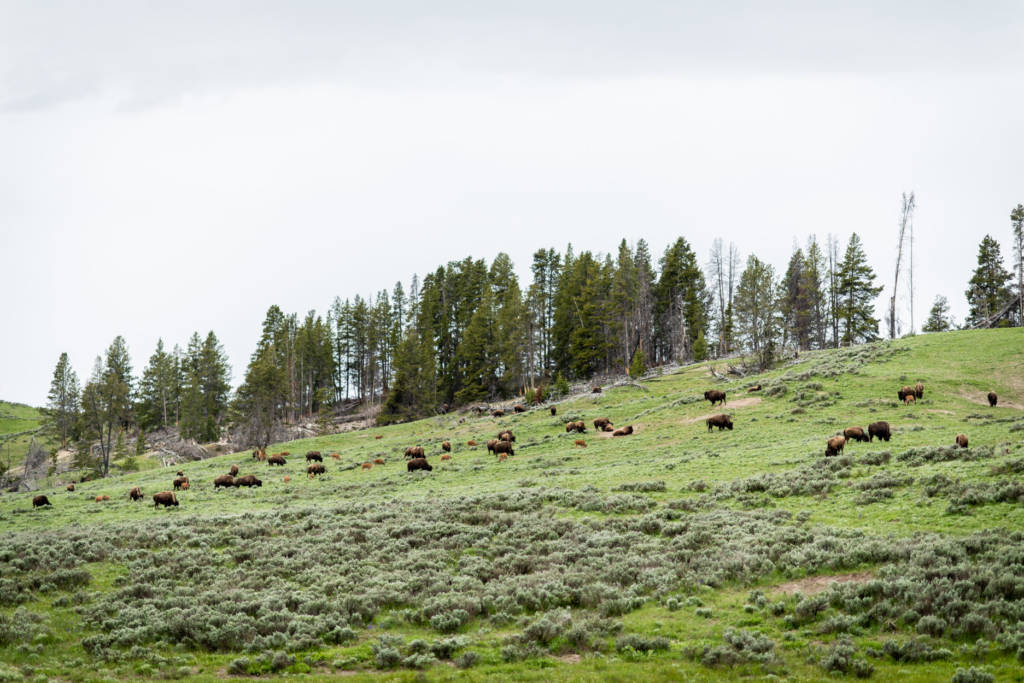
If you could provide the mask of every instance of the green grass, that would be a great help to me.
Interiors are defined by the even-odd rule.
[[[470,614],[458,628],[454,659],[469,650],[479,657],[472,669],[428,664],[429,679],[604,680],[733,680],[771,674],[802,681],[828,676],[820,663],[840,636],[824,629],[830,620],[861,619],[848,633],[857,658],[874,666],[874,679],[949,680],[957,669],[980,665],[1001,680],[1022,680],[1022,670],[1009,640],[1024,604],[1011,587],[982,633],[963,634],[951,625],[940,637],[918,636],[903,615],[915,597],[888,600],[893,616],[865,617],[877,597],[850,598],[833,589],[822,613],[802,622],[799,596],[781,594],[777,586],[809,576],[863,571],[894,586],[899,575],[918,581],[912,595],[955,589],[920,569],[931,557],[948,558],[954,576],[997,576],[1024,554],[1024,485],[1018,490],[1024,465],[1024,329],[945,333],[837,351],[802,353],[798,363],[755,377],[716,383],[702,364],[643,381],[643,389],[624,387],[560,402],[556,418],[546,408],[498,419],[451,414],[411,423],[273,445],[270,450],[292,452],[286,468],[271,468],[241,453],[186,465],[192,489],[179,493],[179,508],[154,510],[149,494],[170,489],[174,471],[156,468],[48,492],[53,509],[32,510],[29,494],[0,495],[0,576],[31,590],[21,609],[44,616],[46,632],[0,646],[0,661],[52,677],[84,681],[86,670],[121,679],[180,677],[214,680],[241,656],[266,677],[273,677],[272,652],[281,653],[279,670],[325,679],[344,670],[359,678],[417,679],[411,658],[417,638],[434,645],[450,637],[428,619],[444,600],[467,600]],[[203,643],[217,619],[218,590],[237,605],[251,604],[257,629],[274,630],[273,619],[291,620],[287,637],[247,653],[245,626],[224,625],[227,648]],[[774,642],[772,661],[712,665],[704,648],[722,648],[727,628],[757,632]],[[843,428],[878,420],[892,424],[892,441],[850,444],[840,458],[823,459],[826,438]],[[183,642],[125,625],[138,609],[157,615],[192,614],[176,631]],[[870,654],[917,636],[944,658],[910,663]],[[212,491],[212,481],[233,463],[263,479],[262,488]],[[86,587],[40,589],[55,570],[82,563],[93,579]],[[395,638],[403,665],[382,672],[372,647],[382,634]],[[498,463],[483,445],[505,427],[517,436],[515,456]],[[401,451],[416,443],[426,448],[434,472],[408,474]],[[619,637],[667,638],[668,649],[646,653],[616,648]],[[638,430],[632,437],[615,438],[594,432],[591,421],[600,415]],[[909,408],[897,402],[896,389],[919,380],[925,383],[924,399]],[[323,451],[328,475],[307,480],[302,453]],[[570,417],[587,421],[586,448],[577,448],[563,425]],[[730,412],[735,430],[707,432],[702,416]],[[355,641],[333,643],[324,631],[327,623],[350,624]],[[711,408],[701,395],[711,386],[729,392],[727,406]],[[543,642],[525,640],[545,617],[558,634]],[[130,503],[127,491],[140,485],[151,503]],[[961,431],[971,438],[967,451],[947,449]],[[445,438],[454,446],[450,462],[438,459]],[[387,461],[366,471],[358,466],[377,457]],[[987,391],[999,393],[999,407],[987,406]],[[745,393],[753,382],[765,385],[762,393]]]
[[[41,410],[23,404],[0,401],[0,463],[5,469],[22,465],[32,437],[39,430],[42,417]]]

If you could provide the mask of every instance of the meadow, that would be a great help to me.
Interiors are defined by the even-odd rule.
[[[22,465],[33,434],[38,432],[42,416],[39,409],[22,404],[0,401],[0,465],[4,470]]]
[[[291,452],[286,467],[272,467],[243,452],[187,464],[190,490],[177,492],[179,507],[154,509],[151,494],[170,489],[175,472],[161,467],[44,491],[53,506],[33,509],[30,494],[0,494],[0,680],[219,679],[237,676],[419,680],[735,680],[769,675],[792,681],[830,677],[966,681],[1024,680],[1024,329],[954,332],[801,355],[797,362],[764,374],[718,382],[704,363],[558,402],[553,417],[546,405],[498,419],[457,412],[409,423],[273,445],[268,452]],[[840,456],[825,458],[825,441],[839,430],[879,420],[892,424],[892,440],[848,444]],[[262,480],[262,487],[214,490],[212,481],[232,464]],[[483,445],[506,427],[516,433],[515,456],[498,462]],[[434,470],[407,473],[403,449],[422,444]],[[591,425],[598,416],[636,429],[634,435],[614,438]],[[897,401],[898,387],[921,380],[925,397],[909,407]],[[327,474],[310,480],[303,454],[322,451]],[[709,432],[703,419],[724,411],[732,416],[735,429]],[[711,387],[728,392],[726,406],[711,408],[702,393]],[[584,420],[586,434],[566,433],[568,420]],[[147,495],[135,504],[126,495],[136,485]],[[440,459],[443,439],[453,444],[451,460]],[[969,435],[970,448],[953,447],[959,432]],[[997,391],[1000,405],[989,407],[986,392]]]

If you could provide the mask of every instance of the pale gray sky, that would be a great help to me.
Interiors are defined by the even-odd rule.
[[[454,259],[510,253],[526,283],[531,253],[542,246],[612,251],[622,237],[648,240],[656,256],[681,234],[705,261],[713,237],[733,241],[784,271],[794,240],[859,232],[888,296],[901,191],[916,191],[916,319],[919,327],[937,293],[948,296],[958,321],[967,312],[963,295],[981,237],[990,232],[1008,248],[1010,208],[1024,201],[1024,5],[1018,2],[872,2],[835,10],[822,3],[555,2],[468,3],[464,2],[0,2],[0,282],[7,328],[0,337],[0,398],[42,405],[58,355],[67,350],[81,379],[117,333],[125,336],[140,373],[159,338],[184,345],[192,330],[214,330],[225,344],[239,382],[269,304],[291,311],[326,310],[334,296],[368,295]]]

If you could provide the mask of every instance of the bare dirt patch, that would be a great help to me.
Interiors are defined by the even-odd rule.
[[[573,653],[574,654],[570,654],[555,656],[552,658],[557,661],[565,663],[576,664],[582,660],[581,655]]]
[[[972,403],[986,407],[989,407],[987,396],[987,392],[979,392],[964,388],[960,388],[957,393],[958,396]],[[997,408],[1002,408],[1007,407],[1019,410],[1024,409],[1021,405],[1008,400],[1001,394],[998,398]]]
[[[773,590],[786,594],[792,594],[798,592],[805,595],[810,595],[822,592],[835,583],[864,583],[872,579],[875,575],[870,571],[864,571],[855,573],[808,577],[776,586]]]
[[[728,414],[732,408],[741,408],[756,405],[762,402],[761,397],[746,397],[728,402],[719,412],[710,413],[685,420],[685,423],[690,424],[703,421],[712,416],[725,413]]]

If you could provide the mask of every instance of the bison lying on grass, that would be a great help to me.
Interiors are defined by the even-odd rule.
[[[633,434],[633,428],[631,424],[613,431],[612,436],[615,437],[624,436]]]

